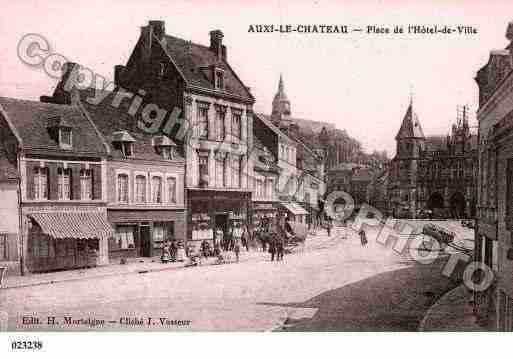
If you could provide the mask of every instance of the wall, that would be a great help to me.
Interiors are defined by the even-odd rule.
[[[254,176],[253,169],[253,156],[249,153],[252,147],[253,129],[252,123],[253,119],[251,106],[238,103],[215,97],[196,94],[193,93],[185,97],[186,105],[185,117],[189,124],[193,124],[188,136],[185,148],[187,163],[186,186],[190,188],[195,188],[199,186],[199,161],[198,150],[206,151],[209,155],[209,182],[208,187],[214,189],[215,187],[215,154],[217,150],[231,155],[243,156],[242,169],[243,175],[241,180],[242,184],[240,190],[249,190],[248,176],[250,177]],[[208,139],[198,139],[197,124],[198,103],[205,103],[209,104],[208,110],[209,130]],[[216,114],[215,105],[226,106],[225,125],[225,141],[216,141],[214,131]],[[240,141],[233,141],[230,139],[232,118],[231,115],[232,107],[242,111],[241,126],[241,137]],[[230,188],[234,188],[230,181],[231,177],[231,166],[228,170],[226,187]]]
[[[7,235],[7,246],[5,254],[6,258],[0,258],[0,261],[6,259],[10,261],[14,261],[18,259],[18,228],[19,224],[18,211],[18,199],[17,192],[18,186],[16,181],[11,181],[7,182],[0,182],[0,234]],[[0,245],[4,245],[4,243],[0,243]]]

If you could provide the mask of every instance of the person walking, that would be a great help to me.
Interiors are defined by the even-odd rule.
[[[367,243],[366,233],[364,229],[362,228],[359,232],[361,243],[362,247],[364,247],[366,246],[368,242]]]
[[[328,237],[331,237],[332,221],[331,217],[329,215],[326,222],[326,224]]]
[[[236,258],[236,262],[239,262],[241,245],[241,236],[239,236],[239,227],[238,227],[234,229],[234,233],[232,238],[233,246],[233,250],[235,254]]]

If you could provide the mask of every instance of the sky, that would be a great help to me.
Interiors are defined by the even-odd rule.
[[[228,61],[256,98],[255,111],[270,113],[272,99],[277,90],[279,75],[283,74],[286,92],[290,100],[293,116],[332,123],[360,141],[367,152],[386,150],[392,156],[395,152],[395,137],[412,95],[414,107],[426,135],[447,134],[456,117],[457,105],[468,105],[470,109],[470,124],[475,127],[478,93],[474,78],[478,69],[488,62],[490,50],[505,48],[508,44],[505,33],[508,22],[513,19],[513,2],[509,0],[388,1],[367,0],[355,1],[290,1],[286,0],[258,1],[201,1],[117,0],[103,1],[57,0],[52,1],[22,0],[3,3],[0,25],[0,96],[37,100],[41,95],[52,93],[57,81],[46,74],[42,68],[26,65],[17,57],[17,45],[25,34],[38,33],[48,40],[52,51],[81,64],[112,80],[114,64],[125,64],[140,34],[140,28],[150,20],[164,20],[167,34],[209,45],[209,31],[220,28],[224,34],[223,43],[227,46]],[[446,34],[374,34],[365,32],[366,26],[373,26],[393,28],[397,25],[473,26],[479,32],[470,35]],[[349,26],[350,34],[251,33],[247,30],[254,24],[295,25],[333,24]],[[350,31],[359,28],[365,31],[357,32]]]

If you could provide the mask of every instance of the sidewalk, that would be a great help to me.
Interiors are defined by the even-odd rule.
[[[111,264],[92,268],[84,269],[67,270],[45,273],[32,273],[25,276],[20,276],[19,273],[13,274],[8,271],[0,290],[3,289],[17,288],[40,285],[45,285],[62,282],[88,279],[102,277],[140,273],[155,272],[184,268],[189,262],[188,258],[183,262],[179,262],[161,263],[159,258],[138,258],[133,261],[126,264]],[[247,261],[256,258],[264,257],[267,254],[260,251],[253,251],[247,252],[243,251],[241,254],[241,262]],[[202,266],[213,265],[217,259],[212,257],[207,259],[202,258]]]
[[[485,331],[485,329],[477,324],[471,302],[472,294],[465,285],[462,284],[442,296],[427,312],[419,327],[419,331],[481,331]]]
[[[189,261],[188,259],[182,262],[161,263],[159,258],[138,258],[126,264],[112,264],[86,269],[66,270],[47,273],[31,273],[24,276],[20,276],[18,268],[10,266],[0,290],[40,285],[45,285],[62,282],[88,279],[101,277],[163,271],[184,268]],[[309,235],[307,241],[307,248],[321,248],[332,244],[337,241],[337,231],[329,238],[323,231],[319,231],[316,235]],[[242,249],[240,262],[259,260],[269,257],[269,254],[257,249],[252,249],[248,252]],[[211,257],[207,259],[202,258],[202,266],[215,265],[216,258]],[[228,264],[235,260],[235,256],[233,252],[229,252]]]

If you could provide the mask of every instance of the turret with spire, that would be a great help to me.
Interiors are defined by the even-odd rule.
[[[278,87],[278,91],[275,96],[272,103],[272,109],[271,118],[274,123],[280,128],[288,129],[291,124],[291,106],[287,96],[285,92],[283,78],[281,74],[280,75],[279,83]]]
[[[408,108],[404,117],[400,128],[396,136],[397,148],[397,156],[402,157],[417,157],[420,150],[422,149],[425,138],[419,119],[413,108],[413,99],[411,95]]]

